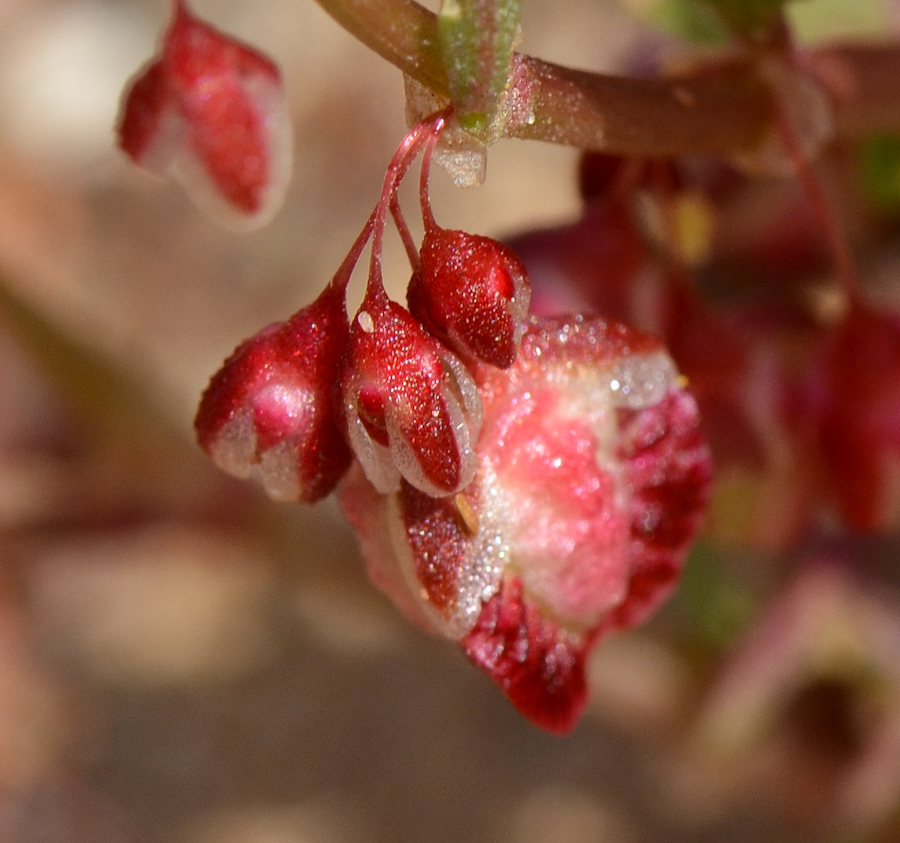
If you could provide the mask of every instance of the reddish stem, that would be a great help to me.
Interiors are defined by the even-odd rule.
[[[364,303],[379,305],[387,304],[387,295],[384,289],[381,264],[384,230],[388,211],[395,202],[396,192],[401,181],[422,147],[435,131],[435,123],[440,122],[442,126],[445,119],[443,112],[438,118],[432,117],[418,124],[406,135],[393,156],[388,166],[380,198],[374,212],[374,224],[369,274]]]
[[[431,206],[428,188],[430,177],[431,164],[434,151],[446,122],[446,114],[442,113],[435,119],[433,131],[423,152],[421,167],[419,187],[419,195],[424,227],[426,232],[434,231],[437,227]]]
[[[773,122],[772,97],[750,61],[707,76],[692,74],[672,78],[640,79],[613,76],[566,68],[520,53],[514,63],[517,68],[516,87],[524,94],[526,119],[513,119],[505,132],[510,136],[565,144],[579,148],[628,155],[671,157],[701,153],[719,154],[754,149]],[[449,85],[439,46],[436,16],[412,0],[316,0],[340,25],[381,56],[438,94],[449,98]],[[839,85],[829,91],[835,97],[837,137],[858,139],[873,131],[896,131],[900,125],[900,85],[896,85],[900,54],[898,43],[831,47],[810,52],[809,59]]]
[[[782,105],[778,104],[776,108],[776,125],[803,189],[822,228],[823,235],[833,260],[844,291],[851,303],[859,301],[861,288],[859,278],[845,233],[837,218],[830,200],[818,175],[809,160],[791,123],[790,116]]]
[[[418,250],[400,206],[398,194],[395,191],[390,203],[390,211],[395,223],[412,269],[414,270],[418,264]]]
[[[359,258],[373,231],[376,212],[372,211],[362,230],[354,242],[330,283],[329,287],[338,292],[345,293]]]
[[[191,19],[192,15],[187,5],[186,0],[173,0],[173,26],[180,23],[183,23]]]

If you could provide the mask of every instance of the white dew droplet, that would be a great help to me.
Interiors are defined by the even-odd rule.
[[[647,354],[633,354],[622,358],[612,368],[609,386],[613,406],[634,409],[639,409],[654,405],[663,399],[667,392],[678,384],[678,373],[671,358],[663,350]]]
[[[366,333],[370,334],[374,333],[375,327],[373,318],[366,310],[360,310],[357,316],[357,320],[360,327]]]

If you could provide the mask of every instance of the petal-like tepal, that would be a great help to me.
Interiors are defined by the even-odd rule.
[[[331,493],[351,462],[351,452],[335,414],[333,404],[334,384],[347,341],[348,329],[343,288],[329,284],[316,301],[296,313],[288,321],[271,325],[240,345],[211,380],[203,396],[194,422],[199,443],[220,468],[238,477],[256,479],[274,500],[314,502]]]
[[[341,379],[342,402],[350,443],[367,476],[382,493],[399,489],[401,477],[428,495],[439,497],[454,494],[471,482],[476,466],[474,445],[480,429],[482,408],[474,381],[462,362],[447,348],[427,332],[404,308],[388,300],[366,302],[353,321]]]
[[[478,465],[474,481],[454,497],[435,499],[404,482],[397,494],[379,495],[359,470],[350,473],[340,493],[344,510],[357,531],[371,578],[418,624],[460,643],[470,660],[490,675],[522,714],[549,731],[564,733],[574,726],[586,702],[585,657],[602,634],[639,624],[671,593],[703,516],[711,482],[711,459],[700,432],[697,408],[667,354],[653,337],[596,318],[530,319],[516,363],[505,371],[483,364],[474,373],[484,405],[484,423],[477,447]]]
[[[530,285],[525,267],[509,247],[493,239],[458,230],[447,230],[434,225],[426,228],[417,264],[406,293],[410,312],[434,334],[442,339],[463,357],[505,368],[514,363],[521,338],[521,330],[528,312],[530,297]]]

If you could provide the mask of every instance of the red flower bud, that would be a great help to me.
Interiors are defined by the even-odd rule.
[[[384,298],[366,300],[352,324],[349,347],[341,378],[344,412],[353,449],[371,482],[382,492],[397,491],[401,476],[428,495],[441,496],[454,494],[471,482],[475,469],[474,447],[480,429],[482,406],[473,380],[458,358],[428,333],[403,307]]]
[[[351,474],[342,491],[342,507],[358,532],[371,577],[415,622],[461,643],[469,658],[493,677],[516,707],[536,723],[556,733],[572,728],[585,702],[584,658],[589,648],[607,631],[627,628],[645,619],[671,592],[703,515],[711,482],[710,456],[701,436],[696,403],[683,389],[673,364],[656,340],[622,326],[578,318],[530,321],[519,356],[508,370],[479,365],[474,374],[484,403],[484,423],[477,449],[478,466],[474,481],[454,497],[435,499],[405,483],[392,499],[377,494],[359,473]]]
[[[124,94],[117,127],[119,146],[140,166],[157,175],[173,172],[201,208],[240,228],[257,227],[268,221],[282,202],[290,177],[292,146],[286,99],[278,67],[264,55],[224,34],[193,16],[181,0],[176,1],[173,21],[165,34],[160,54],[139,71]]]
[[[407,294],[410,312],[432,332],[465,357],[503,368],[512,365],[518,351],[530,300],[530,288],[525,267],[510,248],[492,239],[456,230],[447,230],[435,225],[426,228],[417,266],[412,275]]]
[[[329,494],[351,463],[351,452],[334,416],[333,391],[339,365],[347,343],[348,329],[343,290],[331,284],[314,303],[303,309],[286,322],[273,324],[239,346],[211,381],[202,398],[195,422],[199,443],[219,467],[238,477],[257,479],[271,497],[281,500],[296,500],[311,503]]]

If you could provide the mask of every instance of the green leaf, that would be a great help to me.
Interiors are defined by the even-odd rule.
[[[665,31],[696,44],[709,45],[720,45],[728,42],[736,34],[748,34],[760,28],[770,25],[782,12],[782,7],[790,0],[623,0],[626,6],[639,17]]]
[[[838,38],[877,38],[889,31],[895,19],[893,0],[775,0],[621,0],[625,7],[643,21],[664,31],[696,44],[707,45],[720,45],[727,42],[735,33],[744,34],[771,24],[779,14],[784,14],[797,41],[807,44]]]
[[[690,631],[697,641],[714,653],[718,653],[728,648],[749,623],[757,609],[758,599],[748,582],[744,581],[726,564],[724,556],[710,545],[700,541],[692,550],[673,604],[674,608],[680,612]]]
[[[783,8],[789,0],[702,0],[714,8],[732,31],[737,34],[749,34],[772,25],[783,12]]]
[[[510,82],[512,56],[521,18],[522,0],[442,0],[438,17],[438,26],[441,50],[450,84],[451,98],[461,125],[481,140],[489,142],[502,132],[502,101]]]
[[[712,8],[695,0],[657,0],[645,7],[644,14],[649,23],[692,43],[706,45],[722,45],[730,39],[730,32]]]
[[[804,43],[812,43],[839,38],[878,38],[889,32],[894,20],[895,10],[891,8],[892,0],[807,0],[801,3],[791,3],[786,10],[793,31],[798,40]]]
[[[859,156],[861,183],[867,197],[878,209],[890,213],[900,212],[900,136],[892,135],[877,135],[860,145]]]

